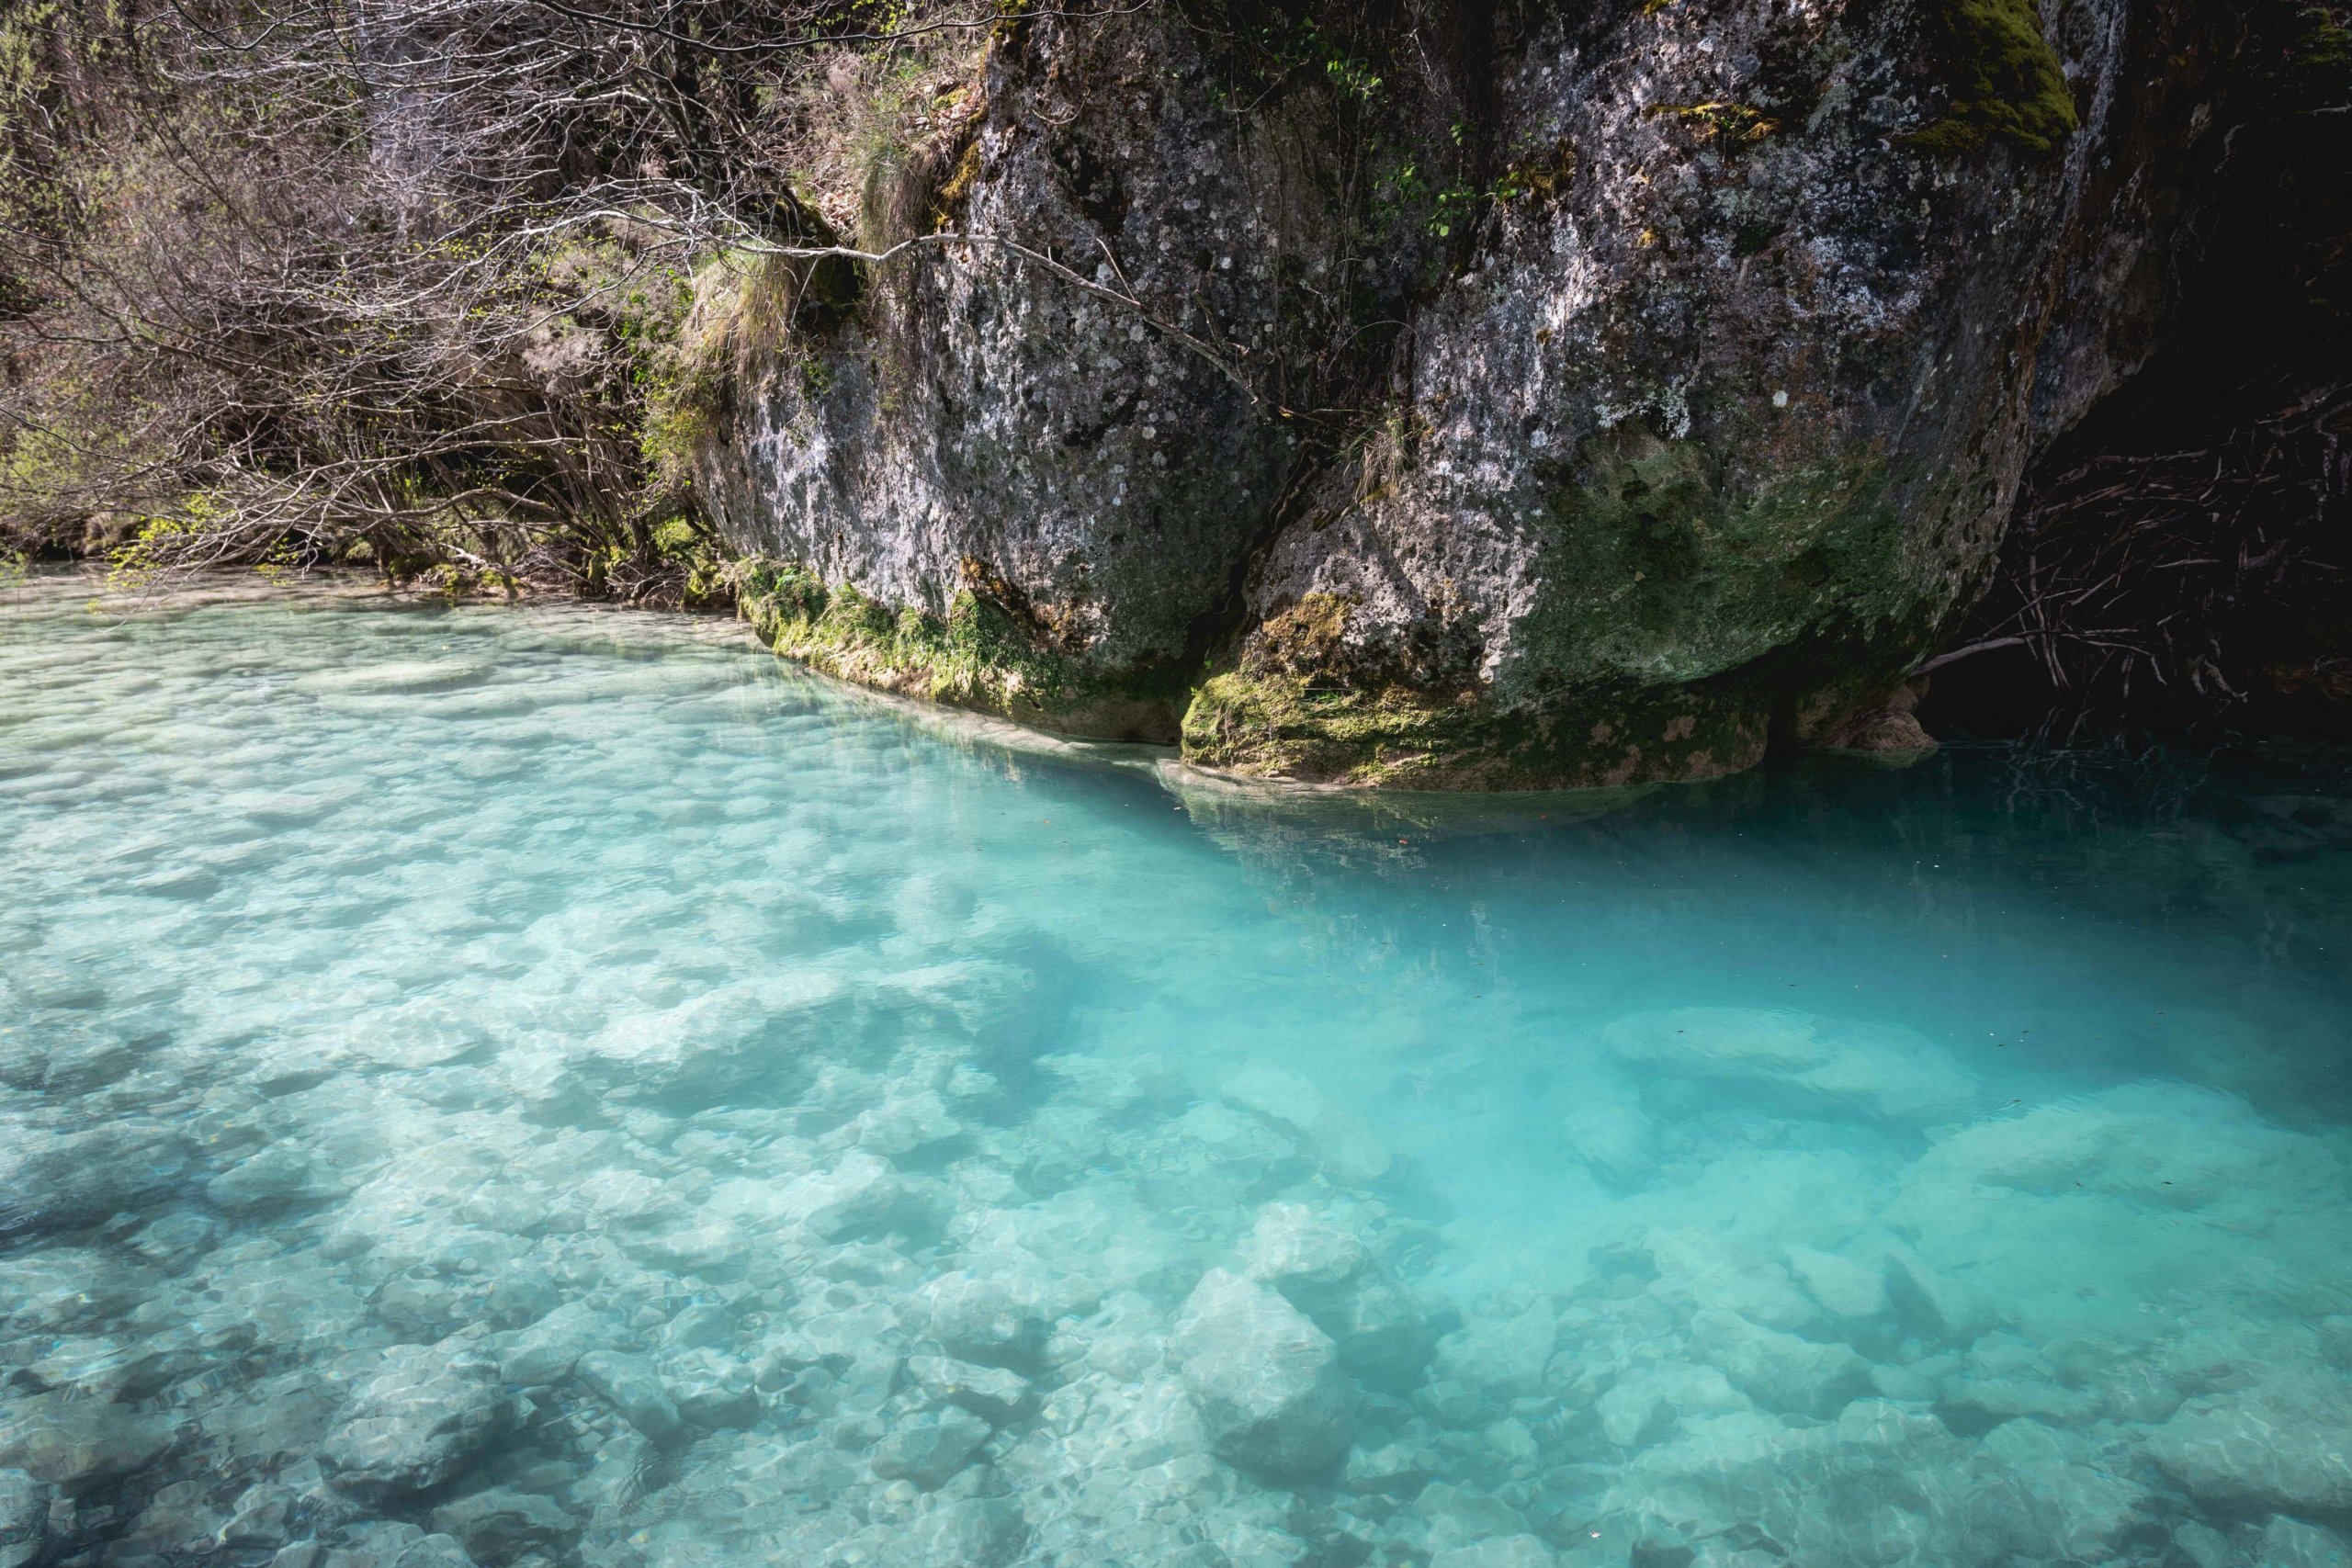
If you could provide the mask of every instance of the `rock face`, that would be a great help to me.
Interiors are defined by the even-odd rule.
[[[953,233],[868,269],[854,302],[808,300],[786,351],[729,400],[702,466],[705,497],[732,544],[763,557],[744,600],[768,641],[835,673],[1079,733],[1181,739],[1194,761],[1250,774],[1401,786],[1519,787],[1705,776],[1752,763],[1770,737],[1884,749],[1923,744],[1903,677],[1980,592],[2025,464],[2147,355],[2164,325],[2165,258],[2193,172],[2214,159],[2227,92],[2210,19],[2186,6],[1980,5],[1504,8],[1456,0],[1408,28],[1351,7],[1194,29],[1157,8],[1106,23],[1045,19],[1006,28],[985,64],[984,109],[874,187],[865,227],[886,241]]]

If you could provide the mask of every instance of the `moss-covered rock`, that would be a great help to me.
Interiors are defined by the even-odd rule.
[[[1368,691],[1285,672],[1234,671],[1214,676],[1197,690],[1183,717],[1182,740],[1188,761],[1250,777],[1369,787],[1424,790],[1530,790],[1597,787],[1707,777],[1751,766],[1764,752],[1768,727],[1740,694],[1625,686],[1564,694],[1543,705],[1509,706],[1475,689],[1447,695],[1400,685]]]
[[[831,587],[800,565],[754,559],[737,569],[739,612],[773,650],[828,674],[864,685],[981,712],[1066,734],[1103,739],[1171,740],[1176,733],[1182,689],[1168,678],[1111,678],[1051,650],[1017,614],[970,585],[955,593],[944,614],[884,603],[850,585]]]
[[[2033,0],[1941,0],[1929,15],[1929,36],[1939,86],[1946,97],[1942,114],[1906,138],[1914,145],[1939,152],[1968,152],[1997,138],[2037,156],[2053,155],[2079,123],[2076,107],[2057,54],[2048,42]]]
[[[1589,440],[1576,470],[1547,496],[1550,541],[1540,564],[1542,588],[1522,619],[1528,673],[1569,684],[1612,673],[1645,684],[1702,680],[1763,656],[1800,635],[1829,607],[1892,612],[1903,598],[1900,522],[1884,502],[1883,461],[1868,450],[1768,473],[1745,494],[1727,486],[1719,467],[1695,441],[1662,439],[1636,422]]]

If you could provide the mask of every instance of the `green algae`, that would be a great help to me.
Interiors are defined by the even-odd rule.
[[[1098,671],[1048,647],[1038,629],[987,589],[994,575],[967,561],[966,585],[953,595],[944,614],[879,601],[850,584],[832,586],[801,565],[752,559],[737,571],[739,612],[774,651],[836,678],[1068,734],[1128,739],[1173,739],[1179,696],[1165,679]]]

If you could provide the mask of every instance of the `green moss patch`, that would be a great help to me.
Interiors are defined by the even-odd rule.
[[[2045,39],[2033,0],[1939,0],[1929,22],[1936,69],[1948,99],[1943,115],[1905,138],[1913,145],[1939,153],[1973,151],[1998,139],[2037,156],[2053,156],[2078,124],[2077,111],[2056,54]]]
[[[1587,443],[1550,499],[1544,602],[1521,626],[1517,637],[1530,649],[1528,675],[1534,684],[1570,687],[1614,679],[1641,685],[1694,682],[1724,672],[1783,646],[1834,608],[1898,610],[1901,529],[1884,498],[1885,463],[1862,448],[1792,466],[1761,485],[1737,486],[1694,442],[1665,439],[1629,424]]]
[[[1080,737],[1166,741],[1176,738],[1177,698],[1163,681],[1100,672],[1050,649],[1014,613],[968,586],[956,593],[944,616],[917,606],[890,605],[847,585],[834,587],[798,565],[761,560],[746,563],[738,572],[739,611],[774,651],[841,679]]]
[[[1195,692],[1182,721],[1182,745],[1188,761],[1240,775],[1379,788],[1512,790],[1600,786],[1709,776],[1751,765],[1762,752],[1767,725],[1737,693],[1684,687],[1644,688],[1608,682],[1536,704],[1510,705],[1481,687],[1442,693],[1398,682],[1373,683],[1336,674],[1350,605],[1337,595],[1317,593],[1268,620],[1237,669],[1213,676]]]

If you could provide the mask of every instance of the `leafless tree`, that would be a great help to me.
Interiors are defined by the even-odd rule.
[[[876,144],[952,128],[978,106],[977,65],[992,29],[1080,13],[958,0],[899,8],[888,28],[861,21],[873,8],[802,0],[129,0],[105,29],[62,2],[6,23],[0,58],[12,58],[0,189],[0,517],[17,545],[95,527],[136,568],[366,559],[400,577],[433,570],[472,581],[675,593],[696,525],[680,456],[696,390],[697,307],[744,297],[787,319],[813,294],[846,293],[854,266],[881,258],[845,234]],[[1036,266],[1140,311],[1141,301],[1016,240],[939,232],[900,245]],[[1222,366],[1215,344],[1165,329]]]

